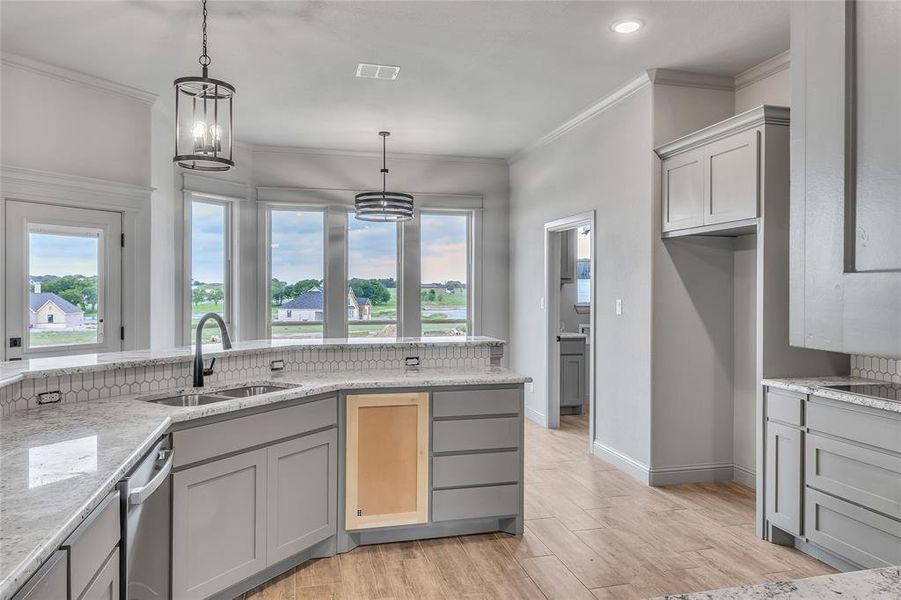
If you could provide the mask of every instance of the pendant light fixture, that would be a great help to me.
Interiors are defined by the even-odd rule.
[[[176,142],[174,162],[183,168],[201,171],[227,171],[234,166],[232,151],[233,141],[233,100],[235,96],[235,87],[225,81],[209,78],[208,71],[211,59],[207,51],[207,0],[202,0],[202,53],[198,60],[202,68],[202,76],[181,77],[175,80]]]
[[[373,191],[358,193],[355,198],[356,219],[364,221],[395,222],[412,220],[414,212],[414,198],[411,194],[387,191],[386,186],[387,175],[389,171],[386,162],[386,139],[391,133],[385,130],[378,133],[383,138],[383,165],[381,170],[383,181],[383,191]]]

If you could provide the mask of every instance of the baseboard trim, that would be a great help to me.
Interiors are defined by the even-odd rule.
[[[546,415],[530,407],[526,407],[525,410],[526,417],[536,423],[546,428],[548,426],[547,419]]]
[[[750,488],[756,490],[756,473],[755,471],[734,463],[733,468],[733,479]]]
[[[595,440],[592,445],[592,453],[597,457],[609,463],[640,482],[646,485],[650,484],[649,467],[641,462]]]
[[[649,480],[651,486],[677,485],[675,484],[725,481],[733,479],[733,463],[716,463],[714,464],[705,464],[651,468]]]

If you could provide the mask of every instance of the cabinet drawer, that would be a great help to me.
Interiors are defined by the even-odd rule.
[[[807,485],[840,497],[901,520],[901,457],[887,454],[829,438],[813,435],[807,435],[805,468]]]
[[[439,452],[510,448],[518,448],[520,444],[520,419],[515,416],[505,418],[492,418],[438,421],[433,421],[433,452]]]
[[[521,400],[521,394],[519,389],[500,389],[486,390],[469,390],[438,392],[433,392],[433,417],[447,417],[494,414],[518,414]]]
[[[65,600],[68,596],[67,565],[67,553],[63,550],[57,550],[12,598],[12,600]]]
[[[432,521],[437,522],[464,519],[490,517],[514,516],[520,514],[520,489],[519,484],[484,487],[480,487],[434,491],[432,495],[433,506]]]
[[[807,425],[810,430],[825,433],[875,447],[887,449],[901,454],[901,414],[863,408],[813,396],[807,405],[806,414]]]
[[[901,523],[860,507],[809,488],[806,489],[805,532],[810,541],[854,563],[866,568],[873,568],[901,564]]]
[[[120,556],[119,549],[115,548],[86,590],[80,600],[118,600],[120,596]]]
[[[768,388],[766,395],[766,404],[767,418],[798,426],[803,426],[804,422],[804,397],[797,395]]]
[[[585,352],[585,341],[581,339],[573,339],[567,340],[565,339],[560,341],[560,355],[583,355]]]
[[[117,490],[106,497],[62,544],[61,548],[68,550],[71,598],[79,598],[93,578],[104,565],[112,550],[120,541],[120,511],[119,494]]]
[[[243,416],[228,420],[179,431],[173,432],[174,466],[178,467],[220,456],[333,425],[337,424],[337,402],[335,396],[324,399],[266,412]]]
[[[514,452],[485,453],[461,455],[437,456],[433,458],[433,483],[433,488],[466,486],[516,482],[520,481],[521,462],[519,450]]]

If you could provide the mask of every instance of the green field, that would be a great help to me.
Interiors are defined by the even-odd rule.
[[[97,343],[97,330],[33,330],[29,332],[29,347],[80,344],[90,344]]]

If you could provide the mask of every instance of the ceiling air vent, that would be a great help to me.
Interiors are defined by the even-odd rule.
[[[363,63],[359,63],[356,72],[356,77],[365,78],[387,80],[394,80],[397,78],[400,68],[399,66],[382,65]]]

